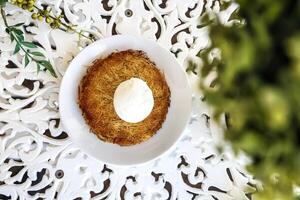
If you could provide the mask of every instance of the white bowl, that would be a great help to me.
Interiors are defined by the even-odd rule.
[[[189,119],[191,110],[191,90],[185,72],[176,59],[170,52],[162,47],[156,42],[149,40],[126,35],[120,35],[102,39],[90,45],[81,51],[71,62],[63,78],[60,89],[59,98],[59,103],[61,119],[64,127],[73,143],[77,144],[81,149],[91,156],[103,162],[118,165],[133,165],[143,163],[154,159],[161,155],[171,148],[179,139]],[[140,50],[144,51],[147,55],[165,75],[166,80],[171,92],[171,100],[166,119],[161,128],[155,135],[148,140],[139,144],[125,147],[101,141],[94,134],[90,132],[89,128],[82,116],[81,111],[78,105],[78,86],[88,67],[95,59],[105,57],[113,52],[127,50],[129,49]]]

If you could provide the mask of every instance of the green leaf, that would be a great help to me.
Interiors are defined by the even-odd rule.
[[[40,52],[30,52],[32,55],[42,57],[46,57]]]
[[[12,31],[17,35],[23,35],[24,34],[22,30],[15,28],[11,28]]]
[[[19,23],[14,25],[11,27],[16,27],[23,26],[25,24],[23,23]]]
[[[29,64],[30,60],[29,62],[29,58],[27,54],[25,56],[25,67]]]
[[[17,39],[22,43],[24,40],[24,36],[22,35],[16,35]]]
[[[20,50],[20,45],[18,43],[15,47],[13,54],[15,54],[19,52]]]
[[[46,68],[46,70],[48,70],[51,74],[53,76],[56,78],[57,76],[53,68],[53,67],[50,62],[45,60],[42,60],[38,62],[40,63],[40,64]]]
[[[38,46],[31,42],[27,42],[25,41],[21,43],[23,44],[21,45],[23,45],[29,48],[37,48]]]

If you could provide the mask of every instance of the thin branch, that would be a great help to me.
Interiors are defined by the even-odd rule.
[[[1,15],[3,19],[4,23],[7,28],[9,28],[9,26],[7,22],[4,10],[2,6],[0,6],[1,8]]]
[[[60,20],[60,24],[66,28],[67,29],[63,31],[67,31],[70,30],[72,31],[78,34],[78,35],[90,40],[92,42],[93,42],[95,41],[91,38],[83,34],[82,35],[82,31],[79,32],[71,26],[67,24]],[[35,4],[34,7],[35,8],[41,13],[44,11],[38,7]],[[57,18],[53,16],[49,15],[48,17],[49,17],[54,20],[57,20]]]

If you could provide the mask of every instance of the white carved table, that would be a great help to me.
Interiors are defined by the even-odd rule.
[[[193,114],[183,139],[179,142],[175,151],[145,165],[128,168],[119,168],[101,163],[91,158],[71,143],[59,122],[58,104],[57,100],[60,81],[70,61],[80,50],[79,46],[84,45],[84,41],[78,41],[78,36],[57,30],[51,30],[45,22],[33,21],[29,13],[12,6],[6,6],[6,11],[9,15],[8,20],[10,24],[25,22],[26,40],[33,40],[39,43],[45,50],[45,54],[50,59],[59,75],[58,79],[53,78],[47,73],[41,72],[37,74],[35,65],[31,64],[25,68],[21,55],[13,55],[14,46],[5,31],[3,22],[0,18],[0,47],[1,51],[0,60],[0,199],[60,199],[64,200],[79,199],[142,199],[146,200],[155,199],[169,199],[176,200],[199,199],[208,200],[251,199],[254,181],[243,168],[249,162],[244,154],[238,157],[234,157],[229,144],[223,154],[218,153],[214,144],[224,142],[222,138],[222,128],[218,127],[210,118],[211,110],[202,100],[201,92],[197,89],[198,77],[193,74],[189,75],[194,91]],[[202,27],[200,17],[205,12],[217,12],[224,23],[228,23],[229,15],[238,7],[234,3],[225,10],[221,10],[219,0],[90,0],[45,0],[37,2],[50,5],[53,12],[60,13],[63,9],[70,23],[76,24],[78,28],[89,31],[99,38],[106,37],[115,34],[132,34],[155,40],[173,52],[183,66],[187,66],[188,60],[199,61],[196,56],[197,52],[209,45],[208,28]]]

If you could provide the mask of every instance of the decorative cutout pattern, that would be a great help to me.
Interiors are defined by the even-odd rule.
[[[215,200],[249,199],[254,189],[255,180],[243,170],[247,162],[246,156],[234,157],[229,145],[224,154],[220,155],[213,145],[218,142],[222,142],[222,130],[210,118],[211,110],[202,100],[201,92],[197,89],[198,77],[193,74],[189,75],[194,92],[193,113],[191,120],[185,132],[185,136],[178,144],[174,151],[150,163],[140,166],[124,168],[119,168],[107,165],[94,160],[75,147],[69,140],[60,123],[58,111],[58,94],[60,81],[70,61],[80,50],[79,46],[84,46],[86,41],[79,40],[78,35],[65,33],[59,30],[51,30],[44,22],[32,21],[29,13],[12,6],[8,5],[5,11],[10,15],[7,21],[11,24],[25,22],[26,39],[39,43],[45,50],[44,54],[49,58],[60,78],[56,79],[43,72],[37,74],[35,65],[31,63],[25,69],[22,55],[13,55],[13,45],[5,31],[2,19],[0,19],[0,170],[0,199],[100,199],[106,198],[110,200],[117,199],[192,199]],[[38,5],[47,4],[52,7],[52,12],[59,14],[63,11],[70,22],[77,25],[78,29],[84,29],[99,38],[106,37],[116,34],[131,34],[155,40],[175,54],[181,65],[186,66],[189,60],[200,62],[196,55],[198,51],[209,46],[208,27],[201,27],[201,16],[206,12],[216,12],[221,18],[223,23],[233,23],[229,19],[231,13],[239,7],[234,3],[225,10],[220,10],[220,0],[80,0],[39,0]]]

